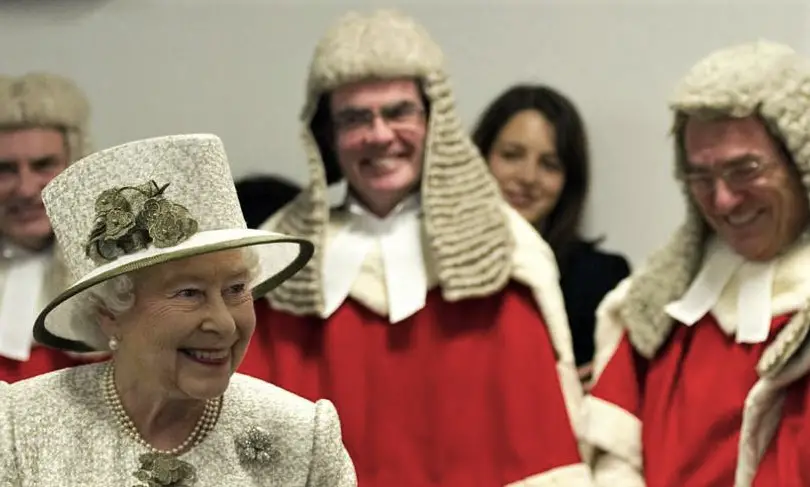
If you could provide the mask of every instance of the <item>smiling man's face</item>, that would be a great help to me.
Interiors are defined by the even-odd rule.
[[[787,157],[759,119],[748,117],[711,120],[690,119],[685,126],[683,135],[686,179],[691,194],[706,220],[719,236],[739,254],[752,261],[768,261],[795,241],[806,227],[810,218],[807,194],[795,166]]]
[[[0,235],[18,245],[31,250],[41,249],[49,242],[52,232],[50,223],[41,198],[41,191],[50,181],[67,167],[69,158],[65,137],[62,131],[49,128],[25,128],[10,130],[0,130]]]

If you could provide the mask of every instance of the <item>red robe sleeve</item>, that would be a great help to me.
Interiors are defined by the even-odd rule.
[[[810,486],[810,375],[806,374],[789,386],[786,392],[780,421],[774,436],[771,440],[759,465],[752,487],[803,487]]]
[[[644,363],[633,348],[617,312],[630,281],[626,281],[607,295],[597,312],[596,337],[596,351],[594,361],[594,382],[589,394],[584,400],[586,417],[585,438],[595,448],[593,474],[596,485],[607,487],[621,486],[626,487],[643,487],[641,435],[641,408],[643,393],[643,377]]]

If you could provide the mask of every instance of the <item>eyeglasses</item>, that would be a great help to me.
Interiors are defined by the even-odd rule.
[[[341,132],[351,132],[370,129],[374,127],[375,119],[379,116],[391,130],[402,128],[411,128],[424,121],[424,108],[412,102],[403,102],[383,107],[379,110],[379,115],[370,109],[358,109],[350,108],[339,111],[333,118],[336,129]]]
[[[740,190],[761,176],[774,165],[772,161],[766,161],[756,158],[748,158],[727,163],[708,168],[699,168],[691,167],[685,170],[681,178],[693,192],[704,194],[712,192],[715,187],[715,180],[720,178],[730,190]]]

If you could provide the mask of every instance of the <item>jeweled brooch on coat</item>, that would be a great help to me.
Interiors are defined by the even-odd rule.
[[[249,465],[268,465],[274,463],[279,457],[279,453],[274,444],[271,433],[253,425],[235,439],[237,453],[241,463],[246,466]]]

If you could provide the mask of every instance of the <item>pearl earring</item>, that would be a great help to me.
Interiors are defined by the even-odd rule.
[[[119,346],[119,342],[115,337],[111,337],[108,343],[108,345],[109,349],[113,351],[117,350]]]

